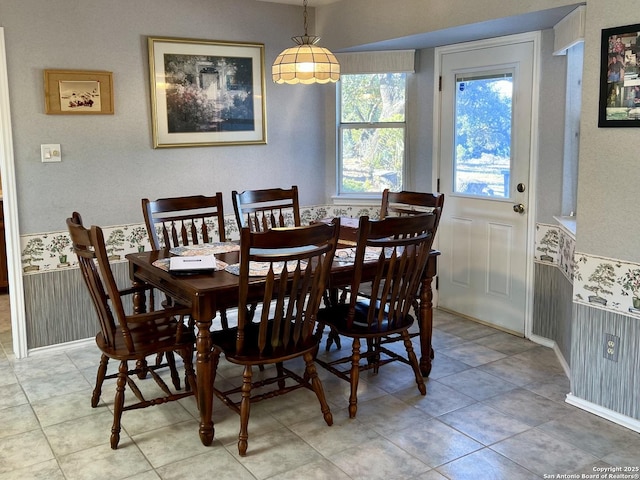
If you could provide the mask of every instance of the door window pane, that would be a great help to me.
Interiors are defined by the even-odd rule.
[[[455,123],[454,188],[455,193],[486,197],[509,198],[510,194],[512,111],[513,73],[503,73],[488,75],[457,75],[456,80]]]

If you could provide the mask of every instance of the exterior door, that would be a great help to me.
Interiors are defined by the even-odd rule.
[[[436,56],[440,61],[441,87],[439,158],[440,191],[445,193],[445,205],[438,235],[442,256],[439,263],[438,306],[445,309],[523,336],[528,310],[527,286],[529,249],[530,165],[532,146],[532,115],[534,76],[536,60],[534,39],[530,36],[517,36],[515,42],[487,46],[477,43]]]

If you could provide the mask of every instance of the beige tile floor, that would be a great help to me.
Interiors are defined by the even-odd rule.
[[[402,364],[385,365],[378,375],[362,375],[357,419],[347,419],[348,384],[319,368],[334,417],[332,428],[325,425],[314,395],[305,389],[254,405],[251,414],[248,456],[240,458],[237,453],[238,416],[217,401],[214,406],[215,438],[211,447],[202,446],[198,437],[197,410],[193,399],[124,413],[122,438],[117,451],[109,449],[114,383],[104,385],[102,405],[90,409],[89,401],[99,356],[93,344],[60,352],[36,355],[17,361],[12,354],[6,316],[0,325],[0,480],[13,479],[218,479],[332,479],[423,479],[536,479],[561,474],[593,474],[596,467],[640,467],[640,435],[564,403],[569,384],[552,350],[437,310],[435,316],[434,341],[436,356],[425,397],[419,395],[409,368]],[[219,382],[237,381],[238,368],[221,361]],[[7,298],[0,297],[0,313]]]

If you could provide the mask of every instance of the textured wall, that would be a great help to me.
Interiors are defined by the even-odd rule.
[[[102,226],[141,222],[140,198],[223,192],[230,206],[230,191],[298,184],[303,204],[325,203],[324,179],[325,153],[324,98],[336,89],[333,85],[300,86],[276,85],[270,79],[270,66],[278,52],[292,44],[290,37],[302,26],[301,7],[248,0],[190,0],[186,1],[72,0],[0,0],[0,18],[5,31],[17,185],[20,234],[56,231],[65,228],[64,220],[76,209]],[[147,36],[160,36],[265,43],[267,145],[152,149]],[[45,115],[44,110],[43,69],[72,69],[113,71],[115,115]],[[62,152],[62,163],[40,163],[41,143],[60,143]]]

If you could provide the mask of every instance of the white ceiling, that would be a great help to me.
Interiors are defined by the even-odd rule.
[[[422,33],[368,44],[351,46],[345,51],[411,49],[433,48],[437,46],[446,45],[487,38],[514,34],[551,28],[580,4],[578,0],[576,4],[523,14],[513,17],[500,18],[469,25],[463,25],[442,30]],[[316,7],[335,3],[342,0],[308,0],[308,6]],[[303,0],[256,0],[259,1],[302,6]]]
[[[308,7],[314,7],[331,4],[341,0],[308,0]],[[256,0],[259,1],[275,3],[298,5],[303,6],[303,0]]]

